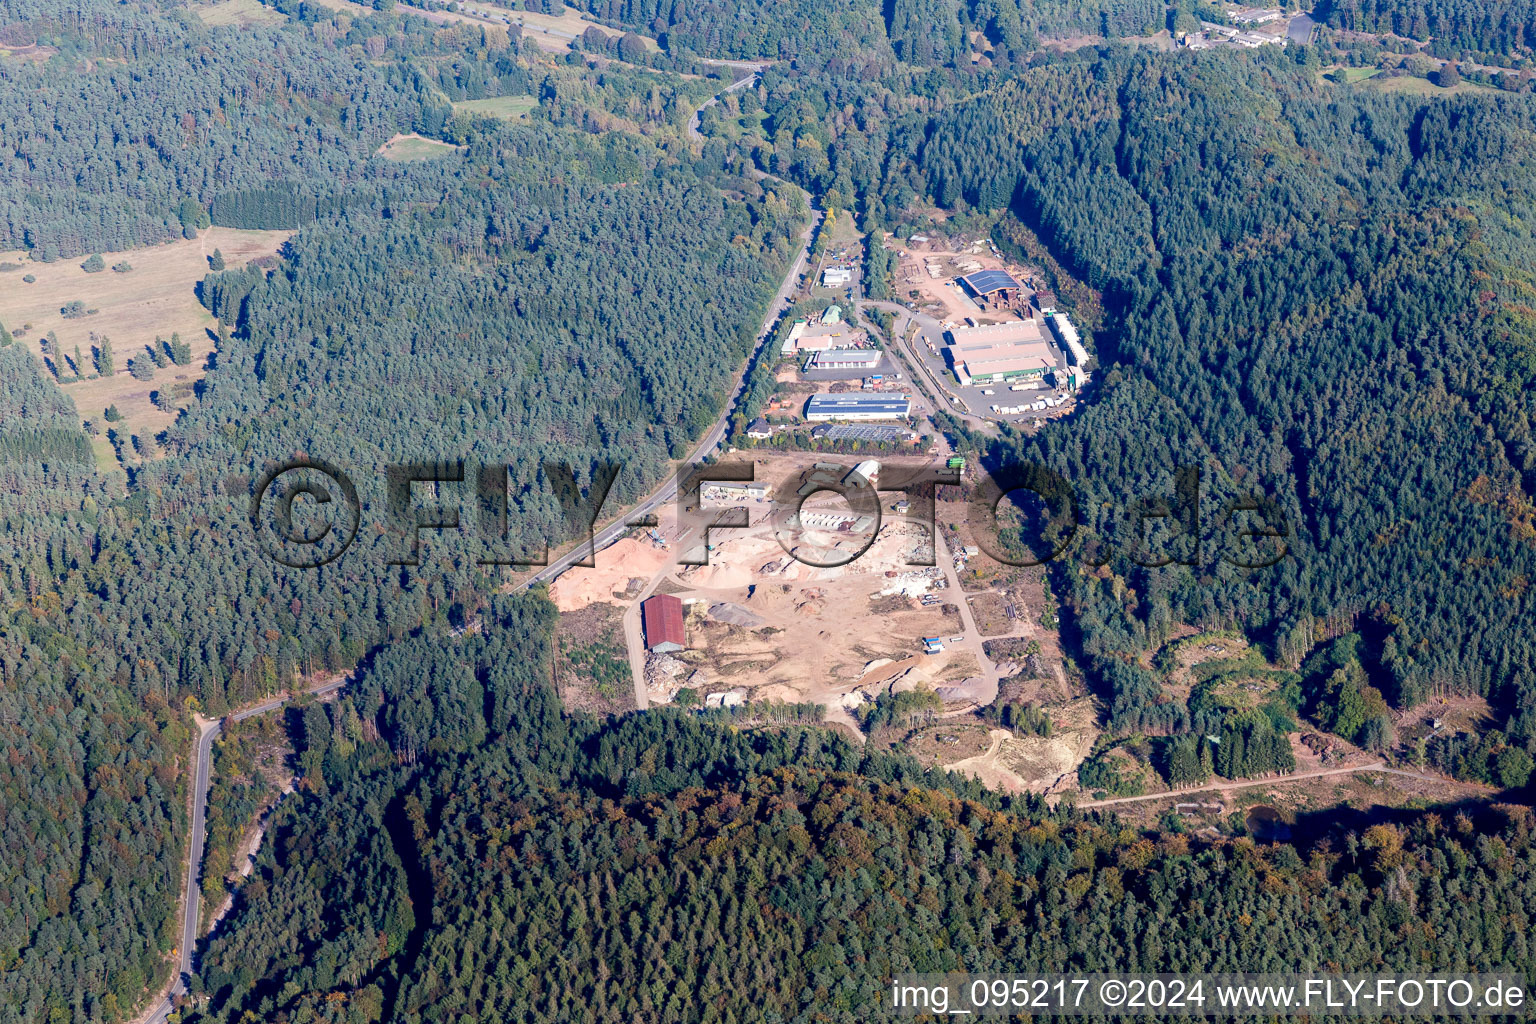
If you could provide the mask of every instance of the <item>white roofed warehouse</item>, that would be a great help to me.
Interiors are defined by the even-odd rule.
[[[1032,319],[973,327],[952,329],[948,332],[950,343],[948,353],[957,378],[963,385],[991,383],[1040,376],[1054,368],[1054,358],[1041,326]]]
[[[807,361],[804,368],[810,370],[847,369],[865,371],[874,371],[880,364],[884,355],[879,349],[846,349],[844,350],[826,350],[813,353]]]

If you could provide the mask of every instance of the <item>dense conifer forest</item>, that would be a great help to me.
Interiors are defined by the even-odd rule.
[[[609,722],[562,716],[548,679],[551,609],[536,598],[498,605],[485,635],[456,644],[408,642],[375,662],[349,697],[301,712],[307,784],[284,811],[226,935],[213,941],[202,981],[209,1006],[193,1020],[394,1021],[869,1020],[888,976],[906,971],[1107,970],[1382,970],[1417,965],[1535,967],[1522,923],[1535,911],[1530,817],[1417,814],[1406,825],[1384,822],[1305,851],[1242,840],[1198,847],[1179,834],[1150,839],[1114,822],[999,798],[944,772],[925,773],[903,758],[859,750],[829,733],[764,722],[765,708],[699,715],[666,710]]]
[[[1357,627],[1371,640],[1359,652],[1388,701],[1402,707],[1435,692],[1473,692],[1494,698],[1522,740],[1531,737],[1532,637],[1520,624],[1536,552],[1528,496],[1536,479],[1528,309],[1522,301],[1533,263],[1528,235],[1533,107],[1526,97],[1420,106],[1367,93],[1325,97],[1285,67],[1215,58],[1180,62],[1136,58],[1083,101],[1092,113],[1011,153],[1018,170],[982,158],[971,168],[939,156],[934,172],[979,205],[1006,193],[1010,208],[1088,283],[1104,292],[1110,312],[1097,335],[1106,376],[1099,402],[1065,428],[1004,444],[998,458],[1041,461],[1072,479],[1084,518],[1083,550],[1110,556],[1099,571],[1077,559],[1057,566],[1084,652],[1098,666],[1115,722],[1131,728],[1187,728],[1185,709],[1158,701],[1159,681],[1123,656],[1158,645],[1173,621],[1248,629],[1291,666],[1332,630]],[[1221,563],[1221,524],[1206,521],[1200,565],[1149,570],[1134,563],[1161,555],[1194,561],[1193,536],[1135,556],[1133,503],[1154,493],[1172,494],[1172,472],[1179,463],[1202,468],[1205,516],[1247,493],[1263,494],[1289,533],[1287,558],[1260,574]],[[957,108],[948,131],[987,135],[991,105]]]
[[[1494,54],[1529,53],[1536,45],[1536,5],[1527,0],[1325,0],[1316,12],[1330,25],[1349,30],[1374,33],[1389,33],[1419,41],[1434,41],[1435,52],[1450,56],[1466,51]]]
[[[223,326],[213,369],[190,413],[159,439],[166,457],[123,474],[102,473],[74,408],[21,345],[0,346],[0,455],[6,555],[0,568],[0,733],[4,738],[5,899],[0,910],[0,1020],[118,1020],[167,974],[186,837],[184,772],[192,741],[188,705],[216,714],[309,675],[339,670],[427,621],[464,621],[497,581],[473,569],[474,551],[444,551],[438,573],[401,580],[371,530],[350,569],[317,577],[276,566],[254,546],[246,510],[256,476],[299,450],[325,456],[357,477],[372,521],[383,523],[383,464],[468,457],[508,466],[508,520],[534,537],[558,533],[563,517],[544,463],[565,463],[585,486],[595,459],[625,456],[615,501],[641,493],[717,412],[807,212],[797,189],[751,182],[630,133],[460,117],[410,63],[360,59],[369,49],[498,64],[508,76],[496,92],[578,73],[522,57],[516,40],[480,32],[432,34],[417,18],[339,19],[310,8],[281,27],[206,28],[190,10],[104,4],[8,13],[7,41],[58,49],[45,63],[0,59],[9,166],[0,189],[8,244],[43,260],[158,242],[208,225],[301,228],[275,270],[212,271],[199,293]],[[397,165],[371,156],[389,135],[418,128],[451,135],[462,149],[433,164]],[[562,100],[567,110],[629,106],[613,73]],[[639,92],[666,125],[670,94]]]
[[[219,226],[296,229],[273,267],[210,270],[197,295],[222,326],[207,378],[150,461],[112,469],[45,368],[0,331],[0,1024],[125,1020],[168,975],[184,849],[192,709],[216,715],[309,676],[358,670],[342,699],[287,712],[301,789],[279,809],[256,873],[204,955],[189,1014],[207,1021],[862,1020],[883,976],[910,968],[1372,969],[1420,964],[1531,972],[1533,838],[1526,814],[1423,813],[1294,846],[1195,841],[988,793],[977,784],[842,742],[802,707],[599,719],[564,714],[547,676],[553,608],[540,597],[505,599],[467,541],[428,535],[422,573],[391,566],[384,465],[461,459],[505,467],[514,540],[537,543],[564,528],[556,472],[587,488],[612,458],[625,464],[610,503],[642,494],[716,415],[809,215],[805,194],[869,231],[903,234],[943,217],[1041,253],[1094,345],[1097,382],[1081,413],[1040,433],[957,438],[998,470],[1038,461],[1070,479],[1084,517],[1072,555],[1050,567],[1067,649],[1094,689],[1111,735],[1150,735],[1153,764],[1172,782],[1273,774],[1294,767],[1284,736],[1301,718],[1373,750],[1391,744],[1391,711],[1439,692],[1487,696],[1499,728],[1426,746],[1430,767],[1515,789],[1528,783],[1536,737],[1536,636],[1527,626],[1536,558],[1531,206],[1536,107],[1524,85],[1427,99],[1324,81],[1320,46],[1245,53],[1142,53],[1117,42],[1162,28],[1177,13],[1145,0],[669,4],[586,0],[587,15],[661,40],[661,55],[617,33],[555,58],[509,29],[277,2],[280,24],[207,25],[193,6],[44,0],[0,12],[0,246],[46,262],[157,244]],[[305,574],[272,563],[252,540],[247,506],[264,470],[302,453],[354,475],[367,528],[343,561]],[[1324,6],[1330,29],[1434,37],[1434,53],[1518,61],[1532,41],[1530,5],[1367,0]],[[1236,715],[1202,686],[1175,700],[1143,660],[1178,623],[1245,634],[1285,668],[1273,700]],[[1201,468],[1202,557],[1187,532],[1152,542],[1193,565],[1141,566],[1138,502],[1171,491],[1178,466]],[[1288,537],[1278,566],[1243,570],[1219,556],[1250,553],[1218,527],[1224,504],[1255,496]],[[774,59],[757,83],[704,113],[700,148],[685,133],[694,106],[725,84],[700,57]],[[258,794],[229,788],[215,804],[220,857]],[[413,131],[438,144],[431,159],[397,164],[375,155],[388,138]],[[480,115],[452,104],[510,96],[537,101],[522,121]],[[1082,781],[1113,790],[1132,785],[1096,757]],[[1041,51],[1046,37],[1095,37],[1074,53]],[[440,639],[478,616],[485,634]]]

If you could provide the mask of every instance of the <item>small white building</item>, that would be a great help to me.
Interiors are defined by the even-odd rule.
[[[857,486],[860,482],[875,485],[878,479],[881,464],[876,460],[871,459],[862,461],[846,474],[843,482],[852,486]]]
[[[826,268],[823,272],[822,279],[823,286],[831,288],[844,286],[850,283],[852,279],[852,268],[835,266]]]

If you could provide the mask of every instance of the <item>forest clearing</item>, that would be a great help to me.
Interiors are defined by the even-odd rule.
[[[263,4],[258,0],[221,0],[221,2],[195,7],[194,11],[202,22],[209,26],[234,25],[245,27],[254,25],[267,26],[279,24],[286,20],[285,15]]]
[[[217,338],[217,321],[199,302],[195,288],[209,271],[216,250],[230,269],[276,253],[293,232],[241,230],[213,226],[192,239],[146,248],[100,254],[104,268],[127,264],[132,269],[86,272],[78,259],[34,264],[22,254],[0,254],[0,261],[20,261],[24,269],[6,274],[0,296],[0,322],[45,362],[73,401],[82,420],[149,438],[171,425],[192,386],[201,379]],[[190,349],[190,360],[182,366],[168,360],[146,381],[129,371],[130,360],[147,359],[158,338],[168,343],[177,334]],[[113,373],[100,377],[96,362],[102,336],[109,340]],[[114,462],[110,447],[97,436],[98,461]],[[114,424],[103,421],[106,408],[115,405],[122,420]],[[158,406],[151,398],[156,392],[169,396]],[[84,315],[70,315],[77,301]],[[45,341],[51,331],[58,345]],[[24,284],[23,274],[36,279]]]
[[[427,160],[461,151],[459,146],[427,138],[415,133],[408,134],[396,134],[378,148],[376,155],[393,162],[410,162]]]

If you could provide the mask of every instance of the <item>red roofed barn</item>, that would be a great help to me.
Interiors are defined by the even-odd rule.
[[[647,646],[650,650],[663,653],[682,650],[685,646],[683,603],[677,597],[670,595],[654,595],[642,604],[643,627]]]

